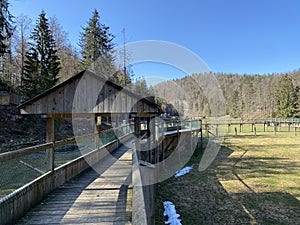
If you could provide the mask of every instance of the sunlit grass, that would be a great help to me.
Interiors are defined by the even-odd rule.
[[[205,172],[200,172],[194,169],[191,173],[177,179],[172,178],[162,183],[158,184],[156,208],[156,224],[163,224],[162,207],[162,202],[166,200],[173,201],[182,219],[182,224],[295,224],[299,223],[300,207],[300,129],[295,135],[293,127],[288,133],[288,127],[277,128],[276,136],[272,126],[264,130],[263,126],[256,126],[256,136],[251,125],[242,127],[242,133],[239,126],[223,127],[226,132],[225,140],[217,157],[211,166]],[[202,155],[200,150],[198,149],[190,161],[189,165],[200,161]],[[237,131],[237,136],[235,133],[235,127]]]
[[[300,133],[296,137],[292,128],[289,133],[287,127],[283,127],[280,131],[275,134],[274,132],[263,132],[262,128],[254,137],[253,132],[249,132],[251,126],[245,127],[243,132],[238,132],[237,136],[231,132],[226,139],[225,145],[233,151],[226,161],[222,163],[218,166],[218,177],[221,181],[222,185],[230,192],[239,192],[233,187],[240,186],[240,181],[234,178],[234,175],[231,175],[232,180],[224,178],[223,173],[232,174],[234,172],[251,188],[256,192],[270,192],[283,191],[291,194],[300,201],[300,188]],[[229,166],[229,169],[224,169],[224,165]],[[269,127],[270,131],[274,127]]]

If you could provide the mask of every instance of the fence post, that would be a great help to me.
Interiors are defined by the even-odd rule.
[[[49,162],[49,170],[52,172],[54,172],[54,166],[55,168],[54,162],[55,158],[54,160],[54,118],[51,116],[47,115],[46,122],[46,143],[52,143],[52,147],[51,148],[46,150],[46,160],[48,164]]]
[[[95,116],[95,118],[94,122],[95,120],[94,124],[95,122],[94,127],[94,132],[95,134],[94,139],[95,149],[99,149],[100,145],[99,147],[100,144],[99,143],[99,132],[100,134],[99,125],[102,125],[101,124],[101,116],[100,119],[100,124],[99,123],[98,116]]]
[[[165,168],[165,160],[164,162],[165,156],[164,142],[165,136],[165,132],[164,134],[165,130],[164,124],[166,123],[162,122],[162,134],[161,147],[162,155],[163,165]]]
[[[193,133],[192,120],[190,122],[190,136],[191,134],[190,139],[190,150],[192,153],[193,149]]]
[[[140,135],[140,125],[141,127],[140,120],[140,116],[139,118],[138,116],[134,118],[134,134],[135,144],[135,148],[138,160],[142,159],[141,158],[141,154],[140,150],[141,152],[140,139],[139,141]]]
[[[150,162],[151,164],[151,144],[150,135],[151,137],[150,125],[151,117],[147,117],[147,154],[148,152],[147,157],[147,162]]]

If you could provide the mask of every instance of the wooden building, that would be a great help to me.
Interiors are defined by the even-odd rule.
[[[128,114],[132,113],[142,116],[148,116],[161,113],[160,107],[156,104],[135,94],[128,90],[108,80],[101,76],[87,70],[81,72],[65,81],[59,84],[30,100],[19,106],[22,114],[44,114],[50,117],[57,117],[59,118],[70,117],[95,114],[97,116],[111,116],[121,114]]]

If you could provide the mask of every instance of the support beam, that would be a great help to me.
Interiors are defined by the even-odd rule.
[[[141,159],[141,146],[139,138],[140,138],[141,134],[140,132],[141,128],[140,121],[140,116],[139,118],[138,116],[134,118],[134,129],[135,143],[135,147],[138,159]]]
[[[54,172],[54,166],[55,168],[54,162],[55,158],[54,160],[54,119],[53,117],[47,116],[46,121],[46,143],[53,143],[52,147],[50,149],[46,150],[46,159],[49,166],[48,169],[52,172]]]
[[[101,117],[95,116],[94,123],[94,135],[95,133],[94,140],[94,145],[95,145],[94,147],[95,149],[99,149],[100,145],[99,140],[100,129],[101,121]]]
[[[147,117],[147,149],[148,147],[147,152],[148,150],[147,154],[148,152],[147,162],[151,162],[151,142],[150,135],[151,137],[150,125],[151,117]]]

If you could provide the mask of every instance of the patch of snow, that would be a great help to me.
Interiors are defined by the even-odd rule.
[[[179,219],[180,215],[176,213],[176,211],[175,207],[173,203],[169,201],[166,201],[163,203],[165,211],[164,212],[164,216],[168,216],[168,221],[165,221],[165,224],[176,225],[182,225],[180,221],[182,221]]]
[[[186,166],[188,167],[185,167],[182,169],[176,172],[174,176],[177,177],[179,177],[186,174],[190,172],[191,169],[192,171],[192,167],[190,166]]]

